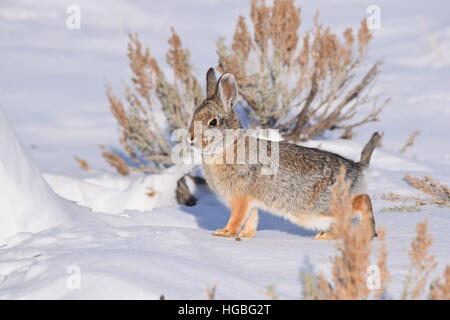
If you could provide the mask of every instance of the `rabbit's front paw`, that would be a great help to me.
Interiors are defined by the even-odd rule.
[[[227,229],[217,229],[216,231],[212,233],[212,235],[220,237],[232,237],[236,236],[236,232],[232,232]]]
[[[254,238],[256,234],[256,229],[248,229],[244,228],[244,229],[240,231],[238,235],[239,237],[248,238]]]

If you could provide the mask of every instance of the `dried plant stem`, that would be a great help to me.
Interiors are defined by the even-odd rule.
[[[207,286],[206,287],[205,289],[206,295],[207,300],[215,300],[216,292],[217,287],[215,285],[211,287]]]
[[[429,276],[432,271],[436,268],[435,257],[428,252],[433,241],[431,236],[428,232],[428,221],[416,225],[416,236],[411,245],[411,248],[409,254],[411,262],[406,280],[405,281],[401,299],[413,299],[413,300],[421,298]]]
[[[446,266],[442,279],[437,279],[432,283],[429,297],[433,300],[450,300],[450,266]]]
[[[409,136],[407,141],[403,147],[398,151],[401,153],[405,153],[408,148],[414,145],[414,142],[418,135],[420,135],[421,131],[419,130],[415,130],[417,131],[413,131],[411,135]]]
[[[353,225],[352,220],[352,198],[349,192],[350,184],[345,178],[345,169],[341,167],[341,172],[332,188],[331,210],[337,221],[332,224],[331,231],[337,239],[336,246],[338,253],[332,260],[332,281],[328,283],[323,276],[319,276],[319,288],[318,299],[365,299],[369,296],[369,291],[366,280],[370,254],[371,250],[371,237],[366,236],[371,233],[371,228],[368,219],[360,219],[359,225]]]
[[[74,157],[76,161],[79,165],[82,170],[87,171],[91,170],[92,169],[87,161],[75,155]]]
[[[408,174],[404,176],[405,181],[411,186],[428,194],[432,196],[432,202],[439,205],[446,206],[450,206],[450,189],[448,186],[441,183],[435,180],[429,176],[426,176],[422,178],[415,178]]]

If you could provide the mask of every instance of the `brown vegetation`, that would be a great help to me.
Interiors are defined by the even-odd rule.
[[[108,163],[110,165],[116,169],[116,171],[122,175],[128,175],[129,173],[129,168],[125,161],[122,157],[119,157],[116,153],[112,152],[106,150],[106,148],[102,146],[102,156]]]
[[[399,151],[401,153],[405,153],[408,148],[414,145],[414,142],[418,135],[420,135],[421,131],[420,130],[416,130],[411,133],[411,134],[408,138],[406,143],[405,144]]]
[[[369,219],[361,219],[357,225],[353,224],[352,205],[352,199],[349,191],[350,183],[345,180],[345,170],[341,168],[341,172],[332,188],[331,210],[336,218],[336,222],[332,224],[331,231],[336,239],[336,248],[338,253],[332,260],[332,276],[331,281],[327,281],[323,275],[319,275],[317,299],[364,299],[368,298],[370,291],[367,284],[367,271],[370,264],[371,244],[371,237],[366,236],[372,232]],[[386,266],[387,253],[384,243],[384,232],[382,229],[381,234],[381,245],[378,252],[378,261],[377,265],[380,270],[380,288],[377,295],[381,296],[386,288],[389,276]]]
[[[75,155],[74,157],[76,161],[79,165],[82,170],[87,171],[91,170],[92,169],[89,164],[86,160],[79,157]]]
[[[390,275],[387,265],[387,250],[385,242],[385,233],[383,229],[378,230],[378,238],[380,242],[377,249],[377,266],[379,270],[379,289],[372,291],[367,287],[367,269],[369,265],[370,243],[364,233],[364,225],[354,226],[345,219],[338,222],[334,225],[336,231],[344,232],[338,238],[336,244],[339,253],[332,259],[332,281],[327,281],[323,275],[317,276],[313,273],[304,274],[302,278],[303,290],[303,299],[310,299],[384,299],[387,291],[387,286],[390,280]],[[430,299],[443,300],[450,300],[450,266],[446,267],[443,275],[439,278],[432,281],[427,291],[427,286],[430,274],[434,271],[437,265],[434,257],[429,251],[433,241],[428,231],[428,221],[416,225],[416,236],[412,242],[409,253],[410,263],[401,298],[406,299],[422,299],[426,297]],[[334,204],[341,208],[345,208],[346,192],[347,186],[340,177],[333,191],[334,199],[342,199]],[[340,217],[350,217],[345,213]],[[361,243],[355,242],[355,239],[359,239]]]
[[[450,188],[446,185],[439,182],[435,180],[429,176],[426,176],[422,178],[415,178],[408,174],[404,176],[405,181],[411,186],[428,194],[432,196],[431,202],[439,205],[446,206],[450,206]]]
[[[136,34],[129,35],[128,54],[132,74],[131,85],[126,85],[124,89],[125,102],[124,102],[113,93],[111,88],[107,86],[107,94],[111,111],[119,125],[121,136],[119,141],[127,155],[134,164],[129,170],[142,170],[150,172],[157,172],[173,164],[170,157],[171,144],[167,133],[179,128],[186,128],[194,109],[201,99],[201,89],[196,79],[192,74],[192,68],[189,61],[189,51],[183,48],[179,37],[173,28],[172,35],[168,42],[170,47],[165,58],[173,73],[173,81],[169,81],[156,60],[151,54],[149,49],[143,47]],[[160,119],[156,118],[157,110],[162,110],[167,124],[167,128],[162,128]]]
[[[221,38],[217,44],[220,71],[233,73],[237,78],[240,94],[250,111],[250,119],[253,125],[278,128],[282,131],[285,137],[295,141],[313,139],[328,130],[342,130],[342,137],[351,138],[353,128],[369,122],[376,121],[385,104],[377,105],[376,98],[370,96],[370,89],[379,71],[381,61],[375,62],[367,71],[363,71],[362,63],[367,46],[372,37],[364,18],[359,29],[356,33],[349,27],[340,36],[318,22],[318,13],[314,20],[314,28],[299,34],[301,23],[300,8],[296,7],[293,0],[275,0],[272,6],[265,5],[265,1],[251,0],[250,28],[244,16],[239,16],[231,46],[226,45],[225,40]],[[361,106],[372,103],[374,109],[364,116],[359,116]]]
[[[205,290],[206,294],[207,301],[208,300],[215,300],[216,292],[217,287],[214,284],[212,287],[206,286]]]
[[[428,252],[433,241],[431,236],[428,232],[428,221],[425,222],[417,224],[416,229],[416,236],[411,245],[411,248],[409,254],[411,262],[406,280],[405,281],[404,287],[402,295],[402,299],[417,299],[421,298],[429,276],[431,272],[436,268],[435,257]]]
[[[446,266],[442,279],[437,279],[431,284],[431,288],[429,298],[433,300],[450,300],[450,266]]]

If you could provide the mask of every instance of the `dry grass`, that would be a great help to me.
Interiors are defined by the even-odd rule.
[[[85,171],[88,171],[92,169],[89,164],[86,160],[79,157],[75,155],[74,157],[75,161],[79,164],[80,168]]]
[[[426,200],[420,197],[416,196],[410,196],[402,195],[391,192],[388,193],[380,195],[380,199],[385,200],[396,203],[397,202],[409,202],[413,201],[418,206],[425,205],[427,204]]]
[[[385,241],[386,234],[383,228],[378,229],[377,266],[379,270],[379,288],[373,291],[369,290],[366,284],[367,276],[366,272],[369,265],[369,256],[372,249],[367,236],[368,226],[362,219],[356,227],[351,220],[348,189],[349,185],[344,179],[344,173],[342,172],[332,188],[332,209],[338,218],[336,223],[332,224],[332,230],[335,234],[336,240],[337,255],[332,259],[332,276],[331,281],[327,281],[322,275],[316,276],[312,273],[302,277],[304,299],[385,299],[387,292],[387,286],[390,280],[390,275],[387,265],[387,249]],[[433,281],[428,290],[427,286],[430,274],[434,271],[437,265],[434,256],[429,252],[433,241],[428,229],[428,221],[416,224],[416,235],[409,250],[410,264],[405,280],[401,299],[421,299],[427,295],[429,299],[450,299],[450,267],[447,266],[441,278]],[[402,197],[389,192],[386,196],[387,199],[394,198],[396,202]]]
[[[388,257],[387,251],[386,240],[385,242],[386,234],[384,228],[380,228],[377,232],[377,236],[380,243],[377,249],[377,265],[380,271],[380,287],[375,293],[374,299],[383,299],[387,291],[387,287],[390,281],[390,273],[387,266],[387,255]]]
[[[429,293],[429,298],[433,300],[450,300],[450,266],[447,266],[442,277],[442,279],[437,279],[431,284],[430,295]]]
[[[211,286],[213,287],[206,286],[205,290],[206,294],[207,301],[208,300],[215,300],[217,287],[216,286],[216,285]]]
[[[364,19],[356,33],[349,27],[342,35],[338,35],[318,22],[318,13],[314,20],[314,28],[299,34],[301,23],[300,8],[296,7],[293,0],[275,0],[272,6],[265,5],[265,1],[251,0],[250,28],[244,16],[239,16],[231,46],[227,45],[224,39],[218,40],[219,67],[221,71],[235,74],[239,87],[240,94],[249,110],[253,125],[279,128],[287,138],[297,141],[315,138],[328,130],[342,130],[342,137],[351,138],[353,128],[369,122],[376,121],[385,104],[377,105],[376,98],[370,96],[370,89],[378,73],[381,62],[376,62],[364,74],[361,67],[366,48],[372,37]],[[360,117],[360,107],[367,104],[373,104],[372,112]]]
[[[107,151],[105,147],[102,146],[102,156],[108,163],[109,164],[116,169],[116,171],[122,175],[129,175],[130,171],[129,172],[129,167],[123,158],[119,156],[115,153],[113,152]]]
[[[356,226],[348,222],[349,215],[345,213],[339,216],[346,218],[333,225],[335,232],[343,233],[337,238],[336,246],[338,253],[332,260],[332,279],[328,282],[323,275],[316,276],[313,272],[302,275],[303,299],[331,299],[335,300],[350,299],[385,299],[387,292],[387,286],[390,280],[390,275],[387,265],[387,250],[385,240],[385,232],[382,228],[378,230],[377,265],[379,269],[379,288],[371,292],[366,284],[371,246],[367,238],[364,224]],[[427,285],[429,277],[436,267],[435,258],[429,251],[433,241],[428,231],[428,222],[417,223],[415,239],[411,242],[410,257],[410,264],[404,283],[401,299],[421,299],[427,294],[429,299],[442,300],[450,300],[450,266],[447,266],[441,278],[433,281],[427,293]],[[345,203],[348,186],[341,176],[334,188],[333,193],[335,201],[334,206],[340,210],[349,209]]]
[[[336,239],[336,248],[338,253],[332,260],[332,277],[331,282],[327,281],[322,274],[318,278],[319,281],[317,299],[364,299],[368,298],[370,291],[367,285],[367,271],[370,264],[371,244],[371,237],[367,236],[371,233],[371,227],[368,219],[360,219],[359,224],[353,224],[352,205],[352,198],[349,192],[350,183],[345,180],[345,171],[342,167],[340,174],[332,188],[331,210],[336,218],[336,222],[332,224],[331,231]],[[386,254],[385,248],[383,245],[379,258],[379,267],[385,268]],[[381,282],[388,280],[387,270],[383,270]],[[387,286],[382,282],[382,288]],[[382,235],[384,240],[384,231]]]
[[[400,212],[417,212],[421,211],[421,208],[419,206],[411,205],[398,205],[400,206],[389,207],[385,207],[380,210],[380,211],[385,213]]]
[[[318,295],[318,280],[316,275],[311,271],[307,271],[305,272],[301,272],[300,277],[300,278],[302,285],[302,299],[305,300],[313,300],[317,299]]]
[[[260,292],[262,293],[262,294],[272,300],[278,300],[279,298],[278,294],[276,291],[275,285],[271,284],[273,285],[270,285],[266,286],[264,290]]]
[[[413,299],[413,300],[421,298],[425,288],[429,275],[436,268],[435,257],[428,252],[433,241],[431,236],[428,232],[428,221],[416,225],[416,236],[413,242],[412,242],[409,254],[411,262],[406,280],[405,281],[402,295],[402,299]]]
[[[380,199],[395,203],[401,202],[404,203],[393,207],[386,207],[381,209],[381,212],[416,212],[421,211],[422,206],[430,205],[434,204],[445,205],[446,201],[439,197],[434,196],[434,197],[430,199],[426,199],[422,197],[413,195],[411,196],[395,194],[396,193],[389,192],[388,194],[383,194],[379,197]],[[422,188],[414,179],[407,175],[408,179],[412,182],[414,182],[418,189]],[[438,183],[434,181],[434,186]],[[444,190],[447,186],[443,186]],[[423,184],[425,180],[421,182]],[[441,192],[437,194],[441,194]],[[442,186],[441,184],[438,185]]]
[[[407,141],[403,147],[398,151],[401,153],[405,153],[408,148],[414,145],[414,142],[418,135],[420,135],[421,131],[419,130],[415,130],[417,131],[413,131],[411,135],[408,137]]]
[[[405,181],[411,186],[419,190],[423,191],[423,192],[432,196],[431,202],[438,205],[445,206],[450,206],[450,189],[448,186],[441,183],[435,180],[429,176],[426,176],[422,178],[415,178],[408,174],[404,176]]]

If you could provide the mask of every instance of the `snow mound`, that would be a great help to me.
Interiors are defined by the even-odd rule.
[[[75,176],[77,177],[58,174],[44,174],[44,177],[54,191],[58,194],[65,198],[92,209],[93,211],[112,214],[121,214],[128,210],[147,211],[160,207],[173,206],[177,205],[176,195],[177,181],[183,176],[191,171],[193,166],[187,165],[172,167],[159,174],[149,175],[144,175],[140,174],[126,177],[114,175],[99,171],[90,173],[85,177]],[[195,191],[195,186],[190,179],[186,180],[191,191]]]
[[[70,220],[69,215],[65,212],[63,200],[54,194],[22,147],[16,135],[2,110],[0,108],[0,221],[0,243],[4,243],[7,238],[20,232],[35,232],[50,228],[59,224]]]

